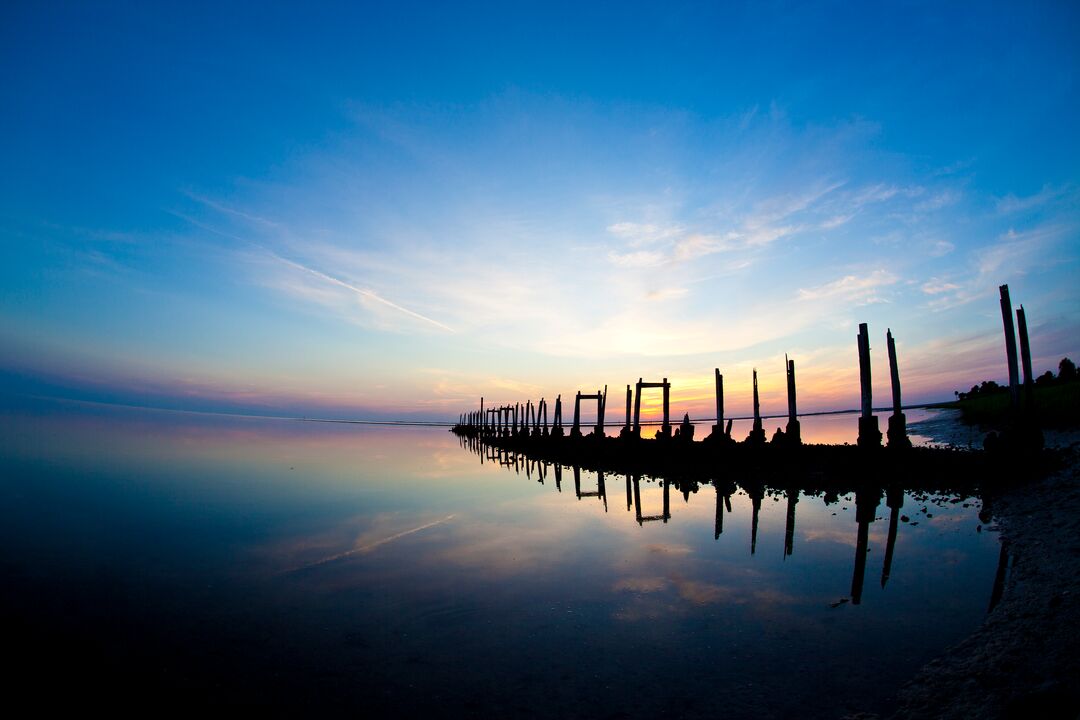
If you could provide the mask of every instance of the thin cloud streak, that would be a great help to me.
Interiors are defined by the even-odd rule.
[[[384,298],[372,291],[363,289],[322,272],[268,251],[273,258],[289,266],[302,271],[333,285],[346,289],[366,298],[373,300],[414,318],[430,324],[451,333],[456,333],[454,329],[438,321],[404,307]]]

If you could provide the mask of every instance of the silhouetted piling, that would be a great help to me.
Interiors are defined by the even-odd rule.
[[[1022,304],[1016,313],[1020,345],[1020,355],[1023,372],[1024,404],[1025,414],[1031,416],[1033,409],[1033,397],[1034,381],[1032,367],[1031,356],[1025,312]]]
[[[801,445],[801,430],[800,423],[797,418],[796,390],[795,371],[795,364],[793,359],[788,359],[785,354],[786,377],[787,381],[788,411],[788,420],[786,428],[786,440],[788,444],[794,446]]]
[[[724,432],[724,408],[723,377],[718,368],[714,368],[715,391],[716,413],[716,419],[712,429],[711,439],[718,440],[730,440],[730,427],[727,433]]]
[[[898,449],[912,447],[906,431],[906,416],[902,411],[901,390],[896,352],[894,339],[891,333],[891,329],[887,329],[887,347],[890,366],[893,412],[889,419],[887,434],[889,447]]]
[[[1005,339],[1009,378],[1010,407],[1014,417],[1019,407],[1019,374],[1017,356],[1017,345],[1008,286],[1008,284],[999,286],[1000,301]]]
[[[878,420],[873,414],[871,376],[870,349],[867,324],[862,322],[859,326],[858,344],[860,373],[861,397],[861,415],[859,419],[859,434],[857,443],[861,448],[880,447],[882,436],[878,426]]]
[[[758,385],[758,380],[756,368],[752,370],[753,399],[753,412],[754,416],[752,429],[747,439],[748,444],[763,445],[766,440],[765,432],[763,428],[760,407]]]

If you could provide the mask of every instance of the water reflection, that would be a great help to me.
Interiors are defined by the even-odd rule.
[[[884,590],[891,576],[905,494],[901,485],[894,483],[886,487],[863,486],[854,491],[854,556],[849,594],[839,600],[856,606],[862,604],[868,556],[871,550],[871,526],[878,519],[877,514],[883,494],[890,514],[879,586]],[[761,481],[742,479],[739,483],[714,478],[709,481],[714,487],[715,503],[713,530],[714,540],[719,540],[724,530],[724,515],[732,513],[731,496],[741,492],[750,501],[750,532],[749,555],[757,554],[760,519],[764,500],[769,497],[786,500],[785,508],[782,558],[793,556],[795,546],[796,508],[803,493],[796,487],[771,489]],[[627,512],[633,510],[638,526],[658,521],[666,525],[672,518],[670,497],[673,484],[682,494],[686,502],[699,488],[699,481],[685,478],[645,480],[656,483],[661,495],[661,509],[658,514],[653,507],[644,511],[641,488],[643,479],[641,474],[626,474],[625,479]],[[559,489],[562,469],[566,466],[573,474],[576,499],[599,498],[608,512],[605,471],[585,471],[578,465],[564,465],[554,462],[556,485]],[[1007,558],[1006,548],[1002,546],[997,571],[991,593],[990,610],[997,604],[1004,586]],[[459,437],[461,447],[483,454],[489,449],[481,440]],[[596,490],[582,490],[582,472],[596,476]],[[840,497],[834,490],[820,493],[827,505],[842,502]],[[947,499],[948,504],[955,504],[965,498],[957,496]],[[518,454],[514,453],[513,465],[516,470]],[[523,454],[521,462],[532,464]]]
[[[783,477],[650,478],[597,473],[488,448],[432,429],[372,428],[135,412],[46,413],[30,418],[0,411],[0,606],[14,630],[7,647],[25,661],[15,686],[53,686],[58,672],[80,697],[111,701],[117,676],[130,680],[132,704],[175,698],[199,710],[212,705],[242,705],[284,714],[519,716],[539,708],[557,716],[714,717],[719,706],[731,717],[838,717],[857,709],[888,715],[887,696],[931,656],[971,631],[986,613],[988,589],[1004,587],[1008,563],[991,535],[975,532],[977,508],[904,493],[882,479],[887,516],[867,521],[863,572],[888,578],[888,589],[864,582],[858,608],[849,600],[860,528],[855,494],[802,488]],[[624,489],[627,513],[608,509],[609,495]],[[708,685],[687,668],[711,668]],[[869,643],[880,649],[872,666],[864,661]]]

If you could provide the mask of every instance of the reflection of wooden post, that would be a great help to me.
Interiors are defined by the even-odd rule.
[[[870,349],[867,324],[862,322],[859,326],[858,345],[860,372],[861,398],[861,415],[859,419],[859,434],[857,443],[861,447],[879,447],[882,436],[878,428],[877,418],[873,414],[871,376]]]
[[[581,490],[580,473],[580,467],[576,465],[573,468],[574,481],[576,496],[580,500],[582,496]]]
[[[640,414],[641,402],[642,384],[643,386],[642,378],[640,378],[636,385],[633,432],[636,437],[640,437]]]
[[[723,515],[724,511],[722,490],[717,483],[715,487],[716,493],[716,505],[714,527],[714,540],[718,539],[723,531]]]
[[[636,475],[633,478],[633,491],[635,510],[636,519],[640,527],[643,524],[643,517],[641,508],[640,491],[640,476]]]
[[[751,550],[751,555],[754,555],[756,551],[756,543],[759,521],[759,515],[764,492],[760,486],[756,486],[752,492],[748,492],[752,501]]]
[[[911,443],[907,436],[906,429],[906,417],[902,411],[901,392],[895,344],[891,329],[887,329],[887,341],[892,393],[893,412],[889,419],[887,432],[890,448],[904,448],[911,447]]]
[[[600,497],[603,502],[605,513],[608,511],[608,506],[606,492],[605,475],[603,470],[598,470],[598,492]]]
[[[880,499],[880,490],[856,492],[856,519],[858,523],[858,530],[857,543],[851,593],[852,603],[856,605],[860,603],[863,588],[868,547],[868,529],[871,522],[873,522]]]
[[[796,393],[795,372],[795,364],[793,359],[789,359],[785,356],[788,402],[788,420],[786,430],[786,434],[787,442],[792,445],[801,445],[801,431],[800,424],[797,418]]]
[[[1009,558],[1008,545],[1002,541],[999,554],[999,558],[988,609],[988,613],[994,609],[1000,600],[1002,596],[1008,571]]]
[[[1032,370],[1031,356],[1025,312],[1022,304],[1016,312],[1020,346],[1020,355],[1023,372],[1024,402],[1026,411],[1030,413],[1032,409],[1033,397],[1033,384],[1034,380]]]
[[[662,481],[663,485],[663,521],[666,525],[671,516],[670,511],[670,481],[666,479]]]
[[[554,476],[557,490],[561,492],[562,467],[561,463],[557,462],[554,465]]]
[[[632,497],[631,476],[628,474],[626,477],[626,487],[627,509],[629,512],[632,507]]]
[[[785,557],[793,554],[793,546],[795,515],[795,508],[798,501],[798,491],[789,489],[787,492],[787,501],[785,531],[785,544],[784,553]]]
[[[898,525],[897,522],[900,511],[903,505],[904,495],[902,488],[892,486],[886,492],[886,503],[890,510],[890,521],[885,554],[881,578],[881,587],[884,588],[890,576]]]

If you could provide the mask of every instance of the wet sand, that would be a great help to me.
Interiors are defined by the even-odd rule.
[[[1047,433],[1047,445],[1065,449],[1065,468],[1044,479],[1006,492],[992,500],[991,510],[1010,558],[1004,594],[978,631],[927,665],[900,692],[894,718],[1077,718],[1080,711],[1080,539],[1080,431]]]

